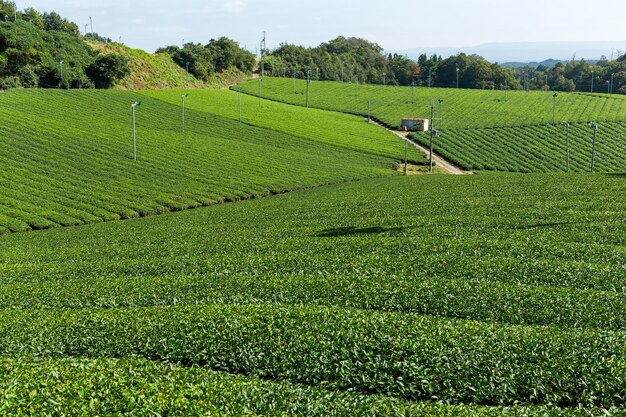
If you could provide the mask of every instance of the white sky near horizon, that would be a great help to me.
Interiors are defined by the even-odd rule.
[[[267,31],[267,46],[273,48],[284,42],[308,46],[315,46],[341,35],[362,37],[378,44],[386,50],[396,50],[425,47],[463,47],[495,42],[589,41],[607,41],[626,40],[624,21],[626,17],[626,0],[527,0],[523,2],[504,0],[452,0],[428,1],[394,0],[383,1],[365,0],[356,1],[318,0],[304,2],[296,0],[187,0],[174,2],[138,0],[133,1],[103,0],[16,0],[19,11],[31,7],[41,11],[56,11],[66,18],[78,24],[82,32],[92,16],[94,31],[116,41],[121,37],[122,43],[151,52],[161,46],[180,45],[183,40],[206,44],[211,38],[227,36],[254,53],[258,47],[263,31]]]

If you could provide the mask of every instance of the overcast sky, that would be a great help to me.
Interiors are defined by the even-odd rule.
[[[606,41],[626,39],[624,20],[626,16],[626,0],[527,0],[521,1],[499,0],[441,0],[437,1],[397,0],[314,0],[310,1],[288,0],[184,0],[180,1],[144,0],[123,1],[119,0],[17,0],[18,9],[32,7],[41,11],[55,11],[78,24],[82,32],[92,16],[94,31],[117,41],[121,35],[122,43],[151,52],[161,46],[181,44],[182,40],[206,43],[212,38],[228,36],[253,52],[258,47],[262,31],[267,31],[267,46],[273,48],[284,42],[313,46],[341,35],[362,37],[377,43],[388,51],[420,47],[469,46],[493,42],[586,41]]]

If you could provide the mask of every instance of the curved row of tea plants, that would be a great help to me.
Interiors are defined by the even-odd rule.
[[[567,148],[566,134],[564,126],[543,125],[537,126],[475,129],[453,129],[442,131],[434,141],[434,148],[437,153],[461,167],[470,170],[492,170],[518,172],[546,172],[567,170]],[[626,172],[626,123],[607,123],[598,123],[595,161],[593,161],[593,146],[594,130],[587,124],[571,124],[569,131],[569,171],[591,172],[592,168],[597,172]],[[422,144],[428,146],[430,139],[429,134],[418,133],[411,136]]]
[[[371,85],[359,85],[347,83],[314,81],[309,86],[309,106],[324,109],[364,115],[371,114],[390,127],[399,127],[401,118],[412,117],[431,119],[431,101],[435,102],[437,119],[443,112],[443,126],[438,120],[435,125],[441,129],[465,129],[504,126],[525,126],[550,123],[565,120],[572,122],[610,122],[626,120],[626,100],[620,96],[596,95],[573,93],[558,93],[556,99],[553,92],[534,92],[423,88]],[[306,81],[267,77],[262,79],[261,94],[264,98],[302,106],[306,105]],[[258,96],[260,80],[250,80],[240,86],[245,93]]]
[[[180,106],[176,106],[135,93],[108,91],[69,91],[13,90],[0,94],[0,232],[39,229],[143,216],[245,198],[257,197],[301,188],[377,176],[391,175],[396,159],[331,145],[299,136],[241,124],[211,113],[187,110],[187,133],[181,134]],[[137,108],[137,161],[133,161],[133,148],[130,103],[142,99],[144,104]]]
[[[432,403],[411,403],[387,397],[316,389],[284,382],[272,382],[215,372],[199,367],[189,367],[137,359],[69,359],[3,357],[0,361],[0,386],[4,401],[0,402],[0,414],[16,416],[37,415],[79,415],[83,416],[104,415],[217,415],[280,416],[284,415],[335,416],[355,415],[364,416],[498,416],[504,413],[510,416],[584,416],[601,415],[601,410],[590,412],[579,409],[548,409],[544,407],[518,407],[498,408],[439,405]]]

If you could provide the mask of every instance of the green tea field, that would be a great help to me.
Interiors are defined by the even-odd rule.
[[[410,117],[431,118],[430,107],[432,101],[435,105],[435,127],[438,133],[433,144],[435,152],[462,168],[469,170],[491,170],[515,172],[563,172],[567,170],[567,141],[570,140],[570,171],[589,172],[593,169],[597,172],[624,172],[626,168],[626,101],[623,96],[601,94],[561,93],[543,92],[465,90],[361,85],[357,88],[356,84],[329,82],[313,82],[309,87],[309,106],[363,115],[370,114],[389,127],[398,128],[401,118]],[[306,81],[266,77],[262,82],[262,97],[301,106],[305,105]],[[242,91],[257,96],[259,80],[253,80],[241,85]],[[429,134],[415,134],[414,140],[429,147]],[[592,122],[598,125],[595,159],[593,155],[593,129],[589,126]],[[567,139],[563,122],[571,123],[570,135]]]
[[[620,415],[625,407],[626,305],[624,277],[626,270],[626,178],[620,174],[486,174],[471,176],[424,176],[379,178],[139,219],[0,236],[0,413],[68,414],[359,415]]]
[[[222,107],[226,110],[237,96],[227,92],[201,94],[188,98],[192,108],[186,109],[186,132],[182,134],[181,106],[152,98],[147,94],[109,91],[78,91],[13,90],[0,94],[0,232],[40,229],[144,216],[223,202],[264,196],[296,189],[372,177],[393,175],[393,168],[403,156],[404,145],[400,139],[355,117],[321,112],[315,115],[296,108],[278,124],[280,128],[274,130],[272,124],[256,124],[256,118],[245,125],[214,109]],[[133,138],[131,104],[134,100],[143,102],[136,110],[137,162],[133,160]],[[412,150],[412,160],[424,162],[424,156]],[[199,103],[213,103],[206,111]],[[338,127],[346,123],[345,133]]]

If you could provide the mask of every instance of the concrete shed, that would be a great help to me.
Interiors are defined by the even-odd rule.
[[[411,118],[403,118],[401,121],[401,127],[403,130],[424,132],[429,130],[429,119]]]

